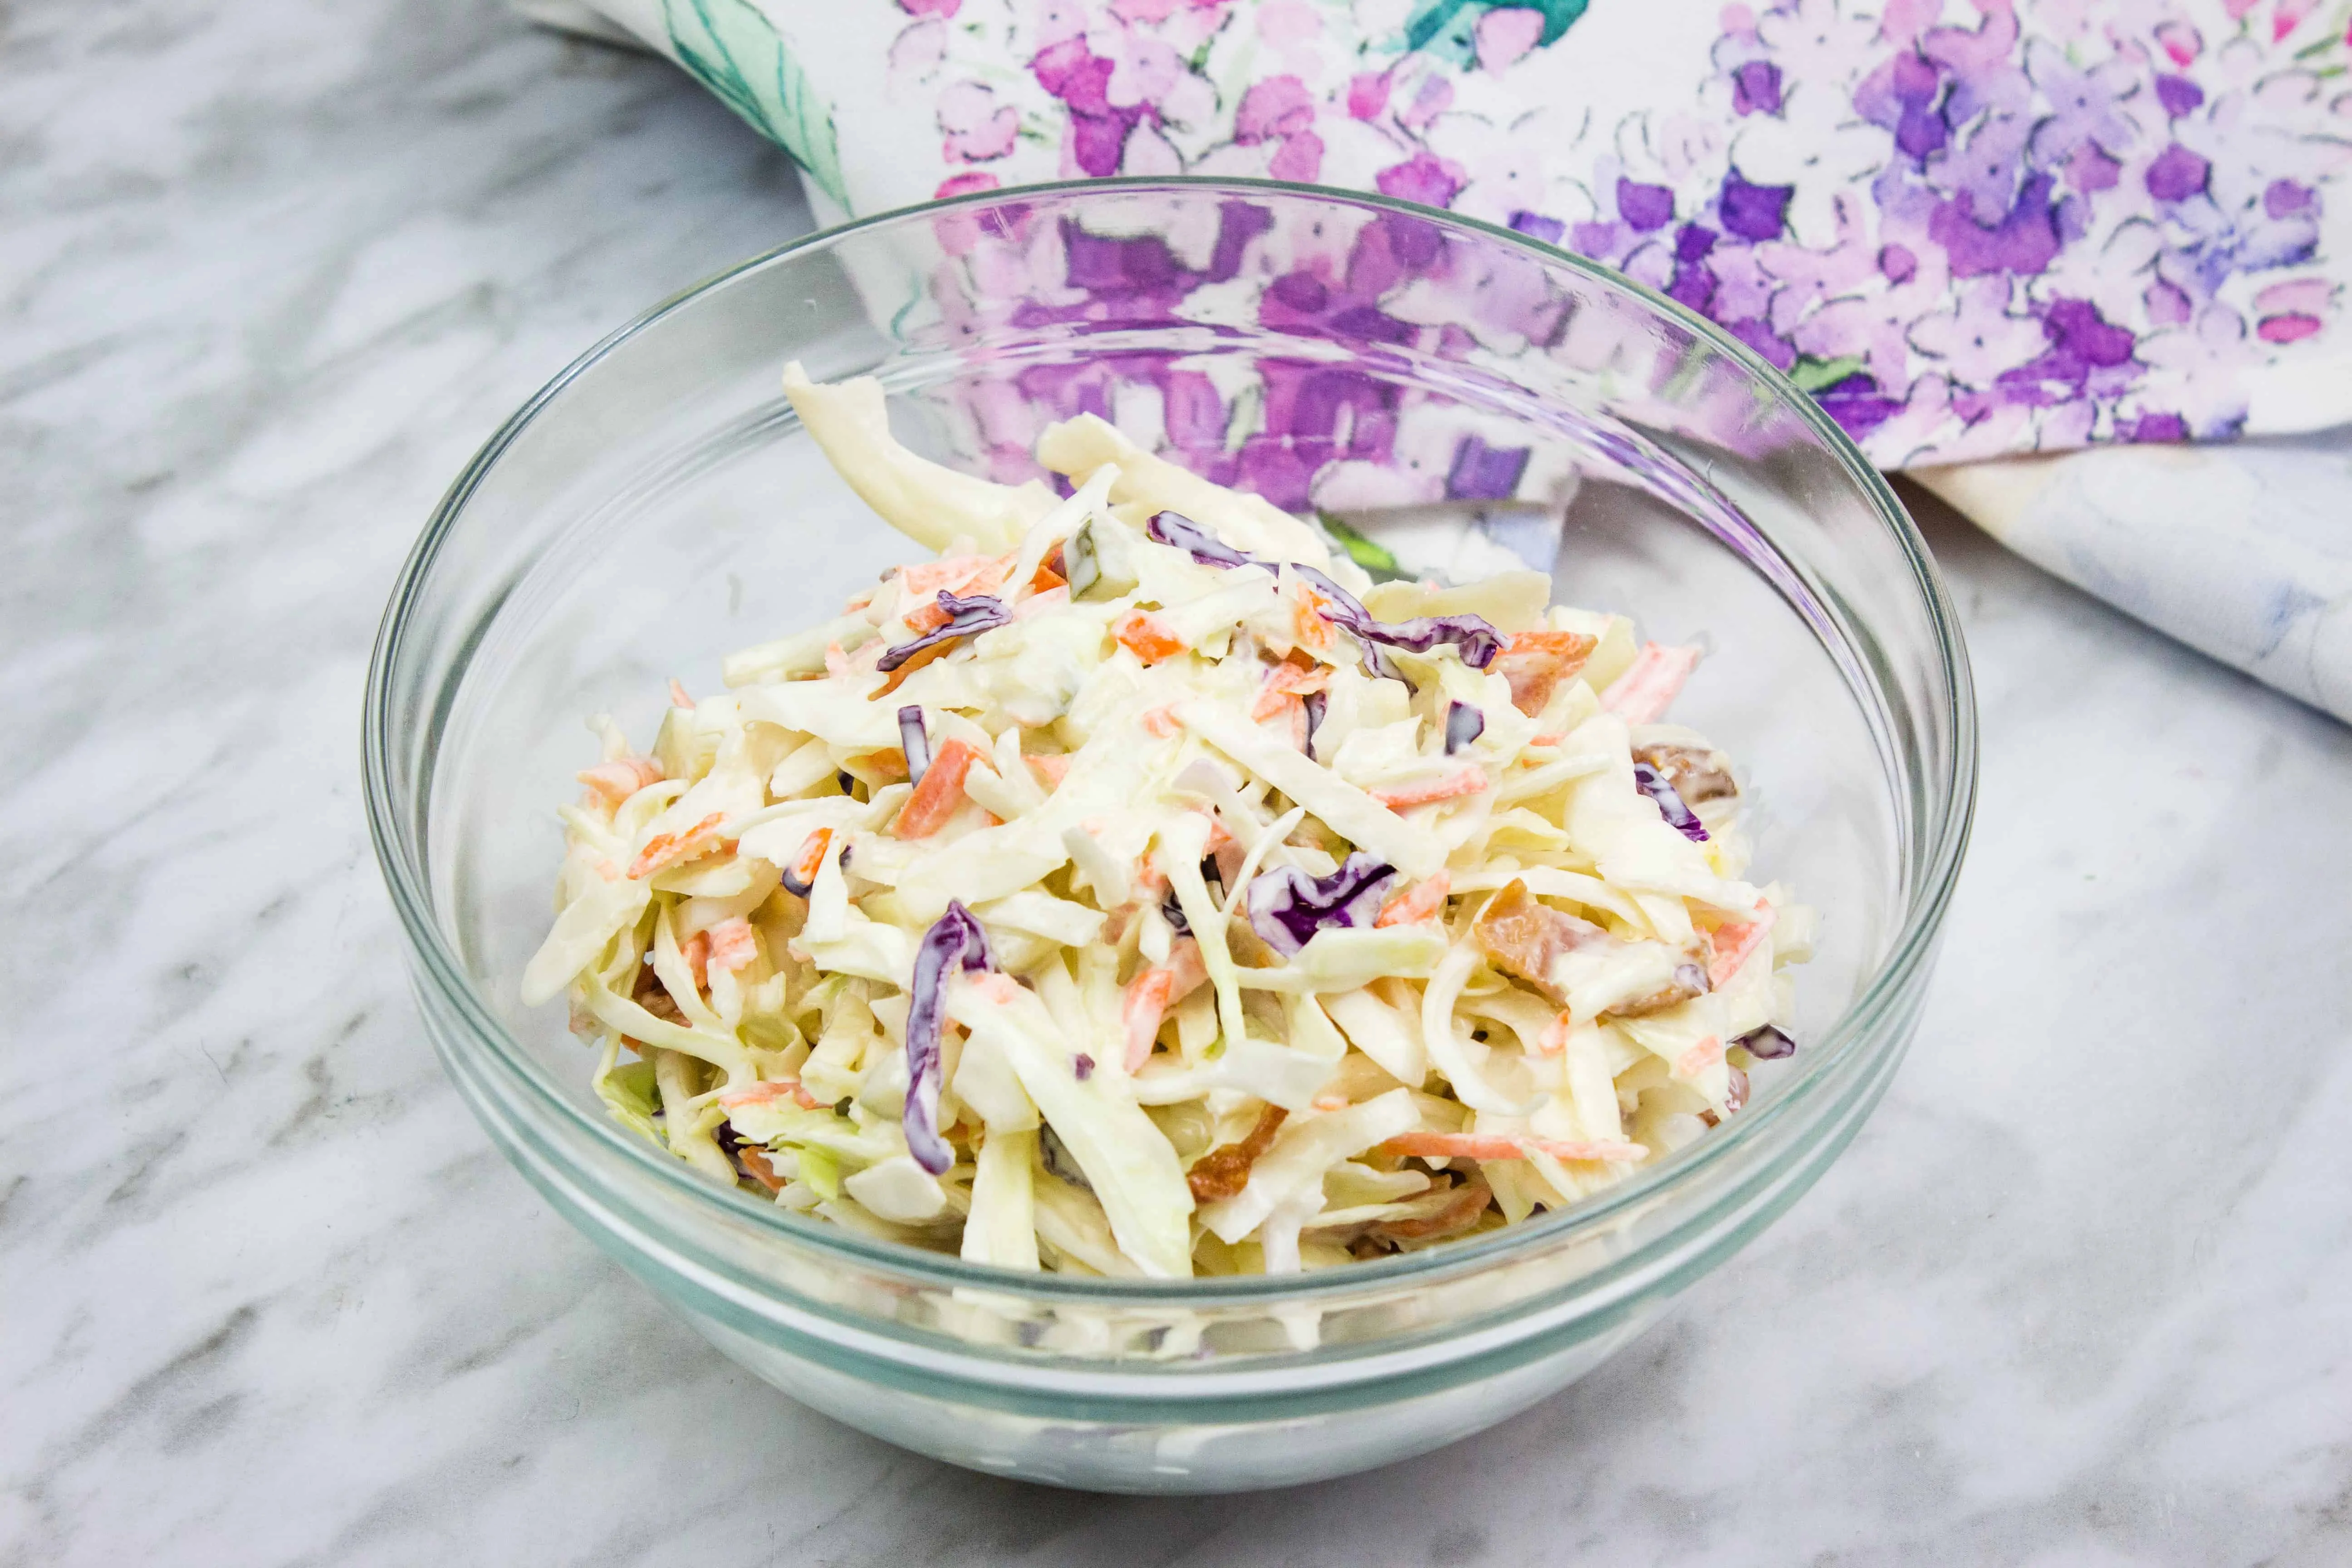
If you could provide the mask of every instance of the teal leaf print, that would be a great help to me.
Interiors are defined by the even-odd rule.
[[[1478,21],[1489,11],[1506,9],[1532,10],[1543,16],[1543,26],[1536,44],[1539,48],[1555,43],[1586,11],[1590,0],[1422,0],[1406,24],[1406,48],[1435,54],[1466,69],[1475,66],[1475,30]]]
[[[663,0],[664,19],[673,49],[681,65],[747,121],[784,148],[830,197],[845,207],[848,204],[830,106],[821,100],[768,17],[748,0]]]

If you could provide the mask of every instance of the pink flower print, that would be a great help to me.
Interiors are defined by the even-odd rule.
[[[1726,324],[1766,317],[1780,282],[1766,268],[1759,258],[1764,247],[1734,246],[1717,248],[1707,260],[1716,282],[1716,291],[1709,308],[1714,318]],[[1769,333],[1769,326],[1759,322],[1759,331]]]
[[[1536,215],[1561,222],[1591,216],[1591,203],[1578,184],[1550,174],[1574,143],[1576,126],[1559,126],[1551,110],[1534,110],[1505,126],[1479,114],[1451,110],[1433,121],[1424,138],[1427,150],[1462,171],[1465,184],[1449,204],[1454,211],[1507,226],[1517,226],[1518,215]]]
[[[1741,122],[1732,145],[1731,161],[1740,177],[1752,184],[1783,188],[1791,192],[1785,212],[1785,229],[1801,243],[1820,247],[1832,244],[1840,231],[1836,200],[1840,195],[1861,187],[1890,160],[1886,132],[1864,121],[1849,121],[1834,127],[1787,122],[1776,118],[1758,117]],[[1727,211],[1724,222],[1733,233],[1742,233]]]
[[[1014,149],[1020,120],[1016,110],[1009,104],[998,104],[994,90],[982,83],[968,80],[952,83],[940,93],[937,107],[937,123],[944,137],[942,156],[948,163],[984,163],[1006,156]]]
[[[2007,279],[1990,276],[1962,284],[1955,290],[1950,309],[1916,321],[1909,335],[1913,347],[1937,360],[1956,384],[1974,388],[1990,388],[2003,373],[2032,360],[2045,340],[2041,323],[2032,317],[2009,312],[2010,287]]]
[[[1316,114],[1316,102],[1304,83],[1297,75],[1283,75],[1262,79],[1246,90],[1235,112],[1234,141],[1244,146],[1290,135],[1312,127]]]
[[[1156,26],[1165,21],[1177,8],[1179,0],[1111,0],[1110,9],[1113,15],[1130,26]]]
[[[1419,133],[1437,116],[1451,107],[1454,98],[1454,88],[1451,79],[1441,71],[1432,69],[1421,77],[1415,87],[1408,106],[1397,113],[1398,121],[1408,130]]]
[[[1405,162],[1380,171],[1375,179],[1376,187],[1385,195],[1436,207],[1446,207],[1466,182],[1461,167],[1423,149]]]
[[[2267,287],[2255,296],[2255,309],[2262,313],[2256,334],[2268,342],[2284,345],[2315,334],[2322,329],[2324,316],[2332,304],[2335,286],[2325,277],[2290,280]]]
[[[2174,19],[2161,23],[2153,30],[2157,41],[2175,66],[2184,70],[2195,62],[2203,50],[2203,41],[2197,28],[2184,21]]]
[[[2174,283],[2159,279],[2147,287],[2143,295],[2143,307],[2149,323],[2158,326],[2176,326],[2189,321],[2193,314],[2193,301],[2186,291]]]
[[[2128,151],[2134,138],[2133,124],[2116,106],[2138,89],[2137,73],[2129,64],[2116,58],[2089,68],[2077,68],[2056,46],[2037,38],[2028,44],[2025,58],[2026,73],[2050,106],[2050,114],[2032,129],[2027,150],[2035,164],[2046,167],[2063,163],[2087,143],[2113,156]]]
[[[937,16],[943,20],[954,18],[961,7],[962,0],[898,0],[899,7],[908,15],[917,17]]]
[[[1534,49],[1545,26],[1545,14],[1533,8],[1513,8],[1488,10],[1476,24],[1475,38],[1479,67],[1491,73],[1499,74]]]
[[[1360,121],[1375,119],[1384,112],[1388,106],[1391,79],[1391,72],[1358,74],[1350,79],[1347,98],[1347,110],[1349,116]]]
[[[1040,52],[1084,36],[1087,26],[1087,18],[1082,0],[1038,0],[1034,15],[1032,36]]]
[[[1834,243],[1818,247],[1771,240],[1755,247],[1761,267],[1781,285],[1772,303],[1772,320],[1776,330],[1785,331],[1807,311],[1826,299],[1852,293],[1874,280],[1879,271],[1877,249],[1867,232],[1861,192],[1839,191],[1830,200]]]
[[[1929,183],[1947,194],[1968,196],[1973,213],[1985,215],[2007,212],[2018,191],[2026,149],[2033,131],[2034,121],[2027,114],[1991,114],[1978,122],[1962,146],[1928,163]]]
[[[994,174],[983,171],[971,171],[952,175],[942,181],[935,189],[934,199],[943,200],[955,196],[999,189],[999,179]]]
[[[1123,144],[1118,173],[1129,179],[1181,175],[1184,171],[1181,156],[1156,124],[1142,120],[1130,130]]]
[[[2275,0],[2272,35],[2273,43],[2283,42],[2298,27],[2315,7],[2317,0]]]
[[[1895,149],[1916,163],[1942,151],[1949,142],[1949,130],[1938,106],[1945,90],[1943,79],[1936,67],[1918,55],[1908,51],[1895,55],[1857,86],[1853,99],[1855,110],[1864,120],[1893,132]]]
[[[1113,109],[1107,93],[1115,61],[1092,55],[1084,36],[1066,38],[1041,51],[1031,61],[1032,72],[1044,89],[1068,107],[1064,150],[1064,171],[1104,177],[1118,172],[1127,134],[1142,114],[1137,108]]]

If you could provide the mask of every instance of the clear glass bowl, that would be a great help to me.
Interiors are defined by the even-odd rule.
[[[506,424],[452,487],[402,573],[375,649],[365,716],[367,805],[430,1036],[453,1081],[501,1149],[557,1208],[732,1357],[795,1398],[888,1440],[975,1468],[1093,1489],[1198,1492],[1287,1485],[1393,1461],[1492,1425],[1590,1371],[1785,1209],[1836,1156],[1878,1099],[1912,1033],[1969,828],[1975,772],[1974,705],[1958,624],[1927,549],[1885,483],[1818,407],[1725,332],[1624,279],[1513,234],[1397,204],[1271,184],[1178,182],[1058,186],[951,201],[815,235],[663,304],[583,356]],[[606,710],[648,738],[671,674],[709,689],[723,653],[810,624],[910,551],[835,478],[779,395],[779,367],[796,356],[819,378],[879,374],[902,436],[941,460],[1013,479],[1043,422],[1092,408],[1171,459],[1298,509],[1485,500],[1496,518],[1564,519],[1556,578],[1564,601],[1635,615],[1648,637],[1714,647],[1677,709],[1748,771],[1757,866],[1825,913],[1819,956],[1800,973],[1801,1048],[1728,1124],[1585,1205],[1461,1245],[1297,1277],[1146,1283],[1012,1274],[863,1237],[714,1186],[606,1118],[560,1006],[523,1010],[516,982],[547,924],[560,802],[592,753],[582,717]]]

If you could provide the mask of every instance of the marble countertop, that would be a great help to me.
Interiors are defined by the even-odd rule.
[[[1986,715],[1982,812],[1926,1026],[1884,1108],[1819,1188],[1657,1331],[1580,1385],[1478,1439],[1396,1469],[1299,1490],[1220,1500],[1134,1500],[1050,1492],[940,1468],[803,1412],[719,1358],[552,1215],[496,1154],[441,1079],[415,1019],[358,805],[357,720],[366,652],[392,574],[437,493],[497,421],[583,346],[648,303],[808,224],[786,163],[662,64],[534,33],[486,0],[355,0],[318,7],[23,0],[0,11],[0,956],[13,1115],[0,1134],[0,1563],[2316,1563],[2352,1561],[2352,731],[2139,628],[1940,515],[1925,520],[1967,620]]]

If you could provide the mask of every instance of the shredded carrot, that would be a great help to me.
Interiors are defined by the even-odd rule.
[[[1507,654],[1545,653],[1565,660],[1573,660],[1580,667],[1598,645],[1598,638],[1587,634],[1553,630],[1534,630],[1512,634],[1502,651]]]
[[[949,613],[935,599],[915,606],[901,617],[909,629],[919,635],[927,633],[945,624],[950,618]]]
[[[1568,732],[1563,731],[1539,733],[1531,738],[1528,744],[1531,747],[1554,747],[1565,741]]]
[[[918,670],[943,658],[963,645],[965,639],[959,637],[936,643],[909,656],[893,670],[889,672],[884,684],[869,696],[869,700],[877,700],[894,691]]]
[[[1041,595],[1066,585],[1063,547],[1057,544],[1040,563],[1028,585],[1032,595]]]
[[[1207,979],[1197,942],[1188,938],[1174,944],[1166,965],[1148,968],[1129,983],[1122,1000],[1121,1019],[1128,1072],[1137,1072],[1147,1063],[1167,1009],[1188,995]]]
[[[835,831],[828,827],[816,829],[808,835],[791,866],[787,868],[793,879],[803,887],[811,885],[821,868]]]
[[[607,857],[599,860],[596,864],[595,868],[600,877],[608,883],[621,879],[623,875],[621,868]]]
[[[849,657],[843,646],[838,640],[829,641],[825,650],[824,661],[828,678],[841,679],[848,677],[852,672]]]
[[[1071,765],[1071,758],[1066,754],[1027,755],[1024,760],[1049,789],[1058,787]]]
[[[667,681],[671,705],[676,708],[691,710],[698,706],[696,701],[677,679],[673,677]]]
[[[724,813],[713,813],[683,833],[653,835],[625,872],[631,879],[641,879],[671,867],[709,853],[723,842]]]
[[[1290,600],[1292,637],[1297,647],[1319,654],[1331,652],[1336,646],[1336,634],[1326,607],[1330,602],[1301,579],[1294,578],[1288,583],[1287,595]]]
[[[1367,790],[1367,794],[1394,810],[1483,792],[1489,787],[1484,770],[1475,764],[1466,764],[1451,773],[1425,782]]]
[[[1516,1134],[1411,1132],[1391,1139],[1381,1145],[1381,1152],[1401,1156],[1494,1160],[1523,1159],[1535,1152],[1567,1161],[1627,1163],[1643,1160],[1648,1152],[1641,1144],[1612,1141],[1561,1141]]]
[[[750,965],[759,955],[758,938],[748,920],[736,915],[709,929],[708,966],[730,974]]]
[[[1646,642],[1631,666],[1601,695],[1603,707],[1631,724],[1654,722],[1662,718],[1698,662],[1701,651],[1696,647],[1675,647]]]
[[[961,740],[949,740],[933,757],[926,773],[899,813],[893,832],[903,840],[926,837],[943,826],[962,804],[964,778],[979,753],[971,745]]]
[[[603,763],[580,772],[576,776],[578,781],[616,807],[639,790],[661,780],[663,773],[658,764],[646,758],[630,757]]]
[[[1541,1055],[1558,1056],[1565,1051],[1572,1022],[1572,1014],[1562,1011],[1543,1030],[1537,1042],[1537,1048]]]
[[[1121,1016],[1126,1068],[1130,1074],[1138,1071],[1149,1061],[1156,1037],[1171,1000],[1173,975],[1168,969],[1149,967],[1128,984],[1122,1001]]]
[[[784,1184],[760,1147],[746,1143],[736,1149],[736,1156],[752,1177],[772,1193],[781,1192]]]
[[[1140,609],[1130,609],[1112,624],[1113,636],[1147,665],[1153,664],[1184,651],[1186,646],[1162,618]]]
[[[788,1097],[805,1109],[817,1109],[823,1104],[797,1079],[757,1081],[741,1089],[723,1091],[719,1097],[719,1104],[731,1110]]]
[[[1724,1057],[1724,1049],[1717,1037],[1710,1036],[1699,1041],[1677,1058],[1675,1063],[1675,1072],[1685,1078],[1694,1078]]]
[[[1150,710],[1143,713],[1139,721],[1147,733],[1161,738],[1170,738],[1180,732],[1181,729],[1174,717],[1172,704]]]
[[[1450,872],[1442,868],[1432,877],[1418,883],[1387,901],[1375,921],[1376,928],[1415,923],[1434,918],[1442,912],[1450,891]]]
[[[919,563],[900,569],[898,579],[903,594],[901,617],[919,631],[929,628],[916,626],[912,613],[938,610],[936,596],[942,590],[961,597],[996,592],[1012,563],[1011,559],[968,555]],[[933,626],[946,619],[942,611]]]
[[[1711,988],[1720,989],[1737,974],[1749,955],[1754,952],[1775,924],[1777,911],[1767,902],[1759,900],[1756,907],[1757,918],[1751,921],[1724,925],[1712,933],[1708,976]]]
[[[689,968],[696,988],[699,991],[708,988],[708,969],[712,945],[709,933],[697,931],[681,945],[681,954]]]
[[[1599,641],[1588,634],[1548,630],[1516,633],[1489,668],[1506,676],[1515,707],[1531,716],[1542,712],[1561,682],[1581,670]]]
[[[1328,1112],[1349,1109],[1351,1103],[1344,1095],[1319,1095],[1313,1100],[1312,1106],[1316,1110]]]

